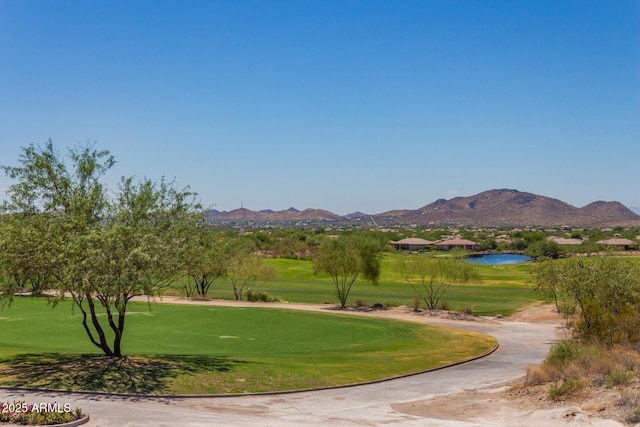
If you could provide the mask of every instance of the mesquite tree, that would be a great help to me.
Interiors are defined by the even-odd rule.
[[[479,274],[472,264],[465,262],[458,261],[453,258],[434,257],[423,254],[417,254],[405,257],[401,259],[397,266],[397,270],[401,275],[412,287],[416,293],[424,302],[429,310],[433,310],[437,308],[446,292],[452,284],[457,283],[461,284],[480,281]]]
[[[116,162],[108,151],[96,151],[91,144],[69,149],[67,157],[62,156],[50,141],[43,147],[32,145],[23,149],[18,166],[3,166],[5,173],[15,181],[8,191],[9,199],[3,207],[15,227],[22,227],[24,233],[37,229],[37,233],[31,232],[33,239],[20,245],[5,245],[8,251],[0,255],[5,272],[18,271],[24,262],[18,255],[22,253],[31,255],[35,271],[50,278],[49,285],[55,292],[55,301],[70,298],[82,315],[82,324],[91,342],[108,356],[121,357],[128,302],[135,296],[144,295],[150,297],[157,294],[181,271],[194,229],[204,224],[199,207],[193,200],[193,194],[186,190],[178,190],[173,183],[163,180],[157,184],[147,179],[136,182],[131,178],[122,178],[116,196],[110,197],[101,179]],[[16,281],[4,279],[1,297],[10,301]]]
[[[321,242],[317,256],[314,262],[314,271],[326,273],[331,277],[333,283],[342,308],[346,307],[348,297],[355,282],[361,277],[377,286],[380,273],[380,259],[379,255],[380,245],[375,239],[357,235],[348,235],[336,239],[328,238]]]

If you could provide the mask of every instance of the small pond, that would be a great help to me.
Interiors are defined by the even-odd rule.
[[[468,260],[466,261],[477,264],[498,265],[515,264],[527,262],[532,260],[532,258],[524,255],[516,254],[504,254],[493,254],[473,255],[466,259]]]

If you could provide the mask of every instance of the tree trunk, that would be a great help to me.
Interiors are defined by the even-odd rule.
[[[119,310],[118,319],[118,323],[117,328],[119,332],[116,335],[114,339],[114,356],[118,357],[122,357],[121,343],[123,335],[124,329],[126,311],[126,307],[121,313]]]
[[[83,324],[87,333],[88,333],[92,343],[102,350],[105,354],[110,357],[114,357],[115,355],[109,346],[107,342],[105,334],[103,329],[98,320],[97,315],[95,309],[95,304],[93,300],[91,295],[87,294],[85,296],[89,306],[92,324],[99,338],[99,343],[94,339],[88,326],[86,320],[86,312],[82,310],[84,315]]]

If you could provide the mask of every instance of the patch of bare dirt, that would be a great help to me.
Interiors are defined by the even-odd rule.
[[[561,400],[555,401],[549,397],[550,384],[524,386],[525,377],[516,381],[494,388],[468,390],[460,393],[423,400],[392,405],[393,409],[399,412],[433,419],[468,422],[478,426],[503,426],[524,427],[541,425],[553,427],[568,426],[594,426],[601,427],[640,426],[640,418],[633,411],[640,403],[640,382],[636,381],[624,387],[589,386]],[[534,304],[502,320],[516,322],[561,324],[565,321],[552,304]]]
[[[628,393],[638,393],[638,387],[634,386],[631,390],[609,389],[605,387],[584,390],[570,398],[560,401],[549,400],[547,386],[522,387],[522,380],[502,387],[478,390],[468,390],[464,392],[420,401],[396,404],[392,405],[393,409],[401,413],[442,420],[469,422],[479,426],[497,425],[518,427],[533,426],[596,426],[601,427],[635,425],[629,422],[631,415],[626,400],[631,398]]]
[[[528,306],[524,309],[509,316],[507,320],[532,323],[563,323],[563,319],[553,304],[534,303]]]

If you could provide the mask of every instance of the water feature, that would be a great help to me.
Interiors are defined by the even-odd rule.
[[[498,265],[515,264],[527,262],[532,260],[532,258],[525,255],[518,254],[502,253],[497,254],[491,254],[473,255],[466,259],[469,262],[477,264]]]

